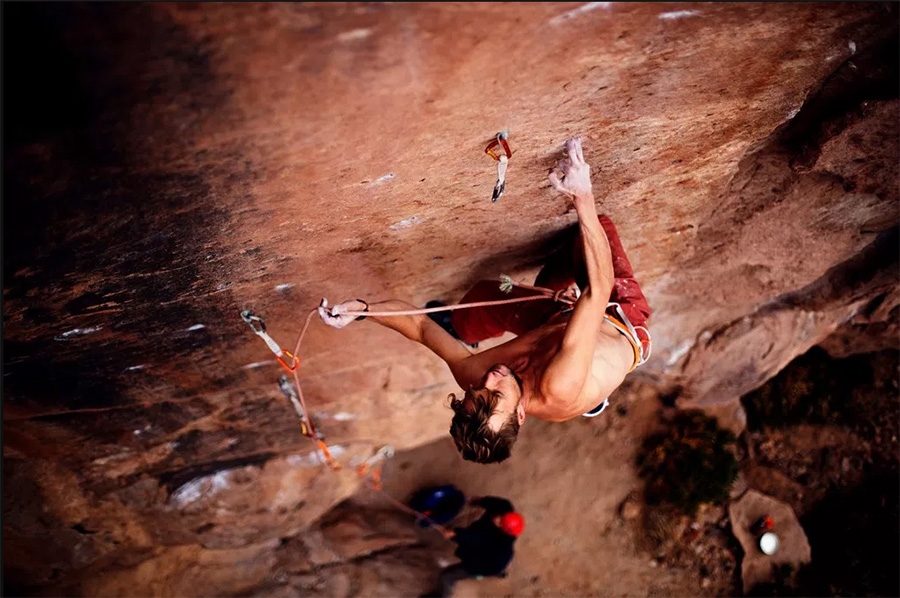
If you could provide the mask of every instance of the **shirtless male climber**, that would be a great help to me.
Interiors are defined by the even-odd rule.
[[[648,357],[650,339],[645,324],[651,312],[610,218],[597,214],[588,164],[584,161],[580,137],[566,141],[566,155],[548,177],[554,188],[570,197],[578,215],[578,228],[562,248],[551,255],[535,280],[535,286],[552,289],[575,300],[574,307],[548,300],[454,310],[451,317],[453,335],[426,315],[384,317],[375,315],[368,318],[424,345],[445,361],[458,384],[465,390],[461,400],[451,395],[452,420],[450,432],[463,458],[481,463],[505,461],[527,415],[554,422],[598,415],[608,404],[607,397],[622,383],[626,375]],[[407,302],[392,300],[369,304],[361,300],[347,301],[329,308],[324,298],[318,312],[325,323],[339,329],[357,319],[347,311],[398,311],[416,309]],[[514,286],[512,293],[501,292],[498,281],[479,281],[460,301],[461,304],[534,295],[535,291]],[[471,344],[508,332],[518,336],[500,345],[474,354],[458,340]]]

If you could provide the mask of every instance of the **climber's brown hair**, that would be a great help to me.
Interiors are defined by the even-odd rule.
[[[455,395],[450,395],[450,407],[455,412],[451,422],[450,433],[459,451],[464,459],[481,463],[500,463],[510,456],[512,444],[516,441],[519,429],[519,423],[515,409],[507,421],[496,431],[490,428],[488,421],[496,409],[498,398],[495,393],[487,389],[474,390],[470,388],[465,394],[463,399],[457,399]]]

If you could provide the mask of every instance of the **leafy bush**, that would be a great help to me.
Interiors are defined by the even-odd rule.
[[[822,348],[814,347],[806,353],[796,358],[767,383],[742,398],[748,419],[748,428],[759,431],[764,426],[775,428],[801,423],[816,424],[843,424],[874,423],[886,409],[896,409],[896,387],[898,356],[896,351],[886,351],[875,354],[861,354],[839,359],[831,358]]]
[[[690,515],[694,514],[702,503],[722,503],[727,500],[730,488],[739,470],[735,452],[736,439],[733,434],[718,427],[716,420],[699,411],[690,410],[677,413],[666,430],[646,438],[638,455],[639,475],[645,479],[645,499],[649,505],[671,504]]]

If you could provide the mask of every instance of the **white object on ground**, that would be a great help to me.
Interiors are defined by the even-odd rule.
[[[773,532],[766,532],[759,538],[759,546],[762,552],[767,555],[772,555],[777,551],[779,543],[778,537]]]

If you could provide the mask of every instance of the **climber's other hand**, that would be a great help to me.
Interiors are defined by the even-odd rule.
[[[318,307],[318,312],[320,317],[324,323],[332,327],[339,329],[343,328],[356,319],[356,315],[351,315],[346,312],[364,311],[367,306],[364,302],[357,300],[352,300],[346,301],[329,308],[327,299],[323,298]]]
[[[551,185],[557,190],[573,198],[592,197],[592,189],[590,171],[590,167],[584,160],[581,136],[568,139],[565,145],[565,157],[559,160],[557,167],[550,172],[548,176]]]
[[[581,291],[577,284],[573,282],[569,286],[564,289],[557,291],[554,296],[554,300],[574,305],[581,295]]]

